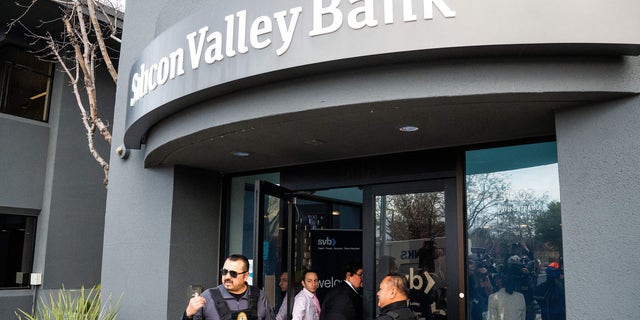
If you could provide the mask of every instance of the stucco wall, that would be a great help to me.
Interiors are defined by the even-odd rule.
[[[640,199],[640,152],[640,97],[625,99],[562,111],[557,116],[557,139],[562,210],[563,239],[565,256],[566,294],[568,319],[637,319],[640,314],[640,278],[637,274],[636,268],[640,259],[640,239],[638,235]]]
[[[42,193],[44,185],[45,167],[49,138],[49,124],[41,123],[8,116],[0,114],[0,149],[4,155],[0,157],[0,181],[2,181],[0,189],[0,213],[10,213],[18,208],[28,208],[38,210],[42,207]]]
[[[123,295],[119,318],[126,319],[171,319],[178,318],[186,305],[184,299],[188,288],[181,284],[192,284],[188,278],[203,279],[211,278],[210,270],[212,266],[209,259],[184,260],[185,254],[171,251],[184,249],[183,243],[173,243],[172,232],[186,229],[191,222],[193,228],[215,226],[202,224],[200,220],[186,221],[173,225],[174,213],[174,195],[183,193],[184,180],[176,175],[174,168],[145,168],[143,158],[145,149],[144,144],[141,150],[131,150],[128,158],[123,160],[114,155],[111,164],[111,173],[105,220],[102,277],[103,291],[116,297]],[[178,7],[171,1],[148,2],[132,1],[127,4],[127,15],[136,17],[125,21],[121,51],[120,70],[129,70],[138,52],[162,30],[202,5],[203,1],[182,1]],[[120,81],[118,85],[116,110],[113,123],[113,138],[112,155],[123,139],[126,111],[127,81]],[[184,271],[185,265],[189,271],[198,270],[192,275],[182,274],[184,282],[176,283],[176,278],[169,279],[170,273]],[[188,250],[206,250],[211,253],[212,243],[203,243],[202,247],[197,246]],[[177,270],[172,257],[181,259]],[[201,204],[192,204],[192,208],[205,206]],[[175,219],[183,219],[178,212]],[[220,182],[211,181],[214,187]],[[203,199],[206,203],[212,199]]]
[[[52,109],[58,110],[57,115],[52,116],[51,125],[56,129],[50,142],[51,146],[47,169],[50,175],[45,186],[45,204],[41,215],[47,215],[48,225],[43,218],[38,228],[46,228],[46,245],[40,242],[42,247],[46,246],[45,256],[38,257],[35,268],[43,273],[43,287],[47,289],[58,288],[63,285],[67,288],[76,288],[98,284],[100,280],[102,237],[104,226],[104,215],[106,199],[106,189],[103,183],[103,170],[89,153],[84,126],[81,121],[75,98],[69,89],[67,80],[59,72],[56,77],[58,92],[52,98]],[[114,86],[106,73],[98,73],[97,82],[100,116],[109,124],[113,116]],[[109,161],[109,146],[97,136],[96,141],[96,149]]]
[[[219,230],[220,212],[221,175],[202,170],[183,167],[177,167],[172,221],[168,302],[167,317],[177,314],[185,308],[190,297],[189,285],[202,285],[205,289],[217,285],[219,281],[215,276],[220,268],[218,263],[220,235],[212,230]]]
[[[24,290],[20,290],[0,291],[0,319],[16,319],[15,313],[19,308],[23,310],[27,311],[31,310],[33,299],[33,291],[26,289]]]

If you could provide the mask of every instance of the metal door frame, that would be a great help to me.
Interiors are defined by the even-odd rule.
[[[364,187],[363,208],[363,251],[364,257],[370,257],[362,262],[365,272],[372,275],[375,280],[376,269],[375,256],[376,252],[375,225],[375,197],[382,195],[439,191],[445,191],[445,224],[447,257],[446,264],[447,276],[447,319],[460,319],[464,314],[464,306],[459,306],[464,303],[463,294],[464,290],[464,267],[460,252],[463,252],[464,245],[463,241],[464,237],[463,232],[464,222],[460,214],[462,208],[458,198],[460,191],[455,178],[444,178],[440,179],[406,182],[374,185]],[[378,284],[370,280],[364,283],[364,293],[365,319],[374,318],[377,304],[376,295]]]

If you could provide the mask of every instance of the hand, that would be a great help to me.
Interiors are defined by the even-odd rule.
[[[186,309],[186,313],[187,317],[192,317],[198,310],[202,308],[205,304],[206,303],[205,298],[201,297],[198,293],[195,293],[195,296],[191,298],[188,305]]]

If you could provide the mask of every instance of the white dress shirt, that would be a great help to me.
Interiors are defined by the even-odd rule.
[[[315,295],[309,291],[304,287],[295,297],[294,304],[292,312],[292,320],[319,320],[319,314],[317,311],[316,306],[314,301]]]
[[[285,293],[282,303],[276,315],[276,320],[286,320],[287,313],[288,293]]]

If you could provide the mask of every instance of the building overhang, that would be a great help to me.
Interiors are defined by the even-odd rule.
[[[301,3],[294,1],[265,2],[243,1],[216,4],[216,8],[206,8],[173,26],[154,39],[139,56],[129,71],[126,126],[124,145],[128,148],[139,148],[150,128],[162,119],[198,103],[244,89],[283,80],[348,68],[439,58],[509,55],[514,56],[571,54],[580,55],[639,55],[640,49],[640,20],[635,15],[640,9],[640,2],[632,0],[622,0],[611,6],[604,2],[572,0],[543,5],[538,1],[503,2],[494,0],[476,1],[449,0],[407,1],[358,1],[354,3],[336,0],[329,3],[317,0]]]

